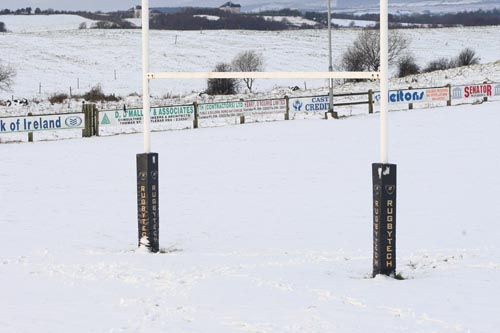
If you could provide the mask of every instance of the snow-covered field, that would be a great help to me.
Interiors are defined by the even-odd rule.
[[[0,15],[0,21],[5,23],[8,30],[16,34],[33,33],[64,30],[65,31],[78,29],[81,23],[85,23],[88,26],[96,22],[76,15],[4,15]]]
[[[264,19],[272,21],[278,21],[287,20],[291,25],[299,27],[303,26],[308,26],[313,27],[317,25],[317,22],[303,18],[304,17],[292,16],[262,16]]]
[[[136,251],[137,233],[135,154],[142,151],[142,135],[131,135],[27,144],[3,144],[0,162],[2,250],[0,254],[0,332],[318,332],[496,332],[500,324],[498,300],[500,277],[499,176],[500,102],[390,113],[390,160],[398,165],[398,270],[407,280],[399,281],[383,277],[371,278],[372,234],[371,163],[378,161],[378,114],[354,117],[339,121],[298,120],[152,134],[153,150],[160,153],[160,242],[166,253],[154,255]]]
[[[106,93],[115,93],[123,96],[141,92],[141,72],[140,55],[141,35],[140,30],[76,30],[81,18],[75,19],[75,29],[60,31],[39,31],[20,33],[11,27],[5,16],[0,16],[0,21],[6,21],[7,27],[15,32],[0,35],[0,51],[2,55],[2,63],[11,65],[18,70],[12,92],[0,92],[0,99],[21,98],[44,98],[56,92],[75,93],[83,93],[96,84],[100,84]],[[242,50],[256,50],[264,55],[266,71],[324,71],[328,69],[327,30],[301,30],[280,32],[232,31],[194,31],[189,32],[173,31],[152,31],[151,36],[151,71],[211,71],[218,62],[229,62]],[[496,27],[479,27],[474,28],[424,29],[402,31],[411,41],[411,47],[419,65],[424,66],[430,61],[442,57],[455,57],[465,47],[474,48],[483,63],[498,61],[500,52],[500,30]],[[153,82],[152,93],[157,96],[176,95],[203,91],[206,87],[206,80],[162,80]],[[454,78],[446,77],[441,73],[427,76],[427,82],[441,85],[449,83],[472,83],[488,80],[500,81],[500,72],[490,69],[480,75]],[[257,91],[267,91],[280,86],[295,86],[311,88],[327,87],[325,80],[296,80],[257,80],[254,85]],[[340,29],[333,32],[334,59],[337,64],[342,53],[352,42],[358,33],[357,29]],[[59,16],[51,16],[58,26]],[[41,86],[42,95],[38,95]]]

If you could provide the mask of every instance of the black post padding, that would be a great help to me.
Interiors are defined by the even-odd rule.
[[[137,154],[137,190],[138,212],[138,243],[139,247],[144,246],[151,252],[159,252],[159,188],[158,186],[159,182],[158,153],[145,153],[143,154]]]
[[[372,166],[373,188],[373,277],[379,274],[391,276],[395,276],[396,268],[396,197],[397,193],[396,189],[397,171],[396,165],[392,164],[386,164],[374,163]]]

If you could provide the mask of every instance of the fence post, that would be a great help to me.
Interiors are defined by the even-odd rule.
[[[486,96],[484,97],[483,98],[483,102],[487,102],[488,101],[488,97]],[[488,82],[487,81],[483,81],[483,84],[488,84]]]
[[[447,106],[451,106],[452,104],[452,91],[451,84],[449,83],[445,86],[447,86],[449,90],[449,94],[447,104]]]
[[[412,110],[413,108],[413,103],[409,103],[409,110]],[[411,91],[412,89],[411,85],[408,89]]]
[[[286,107],[285,120],[290,120],[290,116],[289,101],[289,97],[286,95],[285,94]]]
[[[240,124],[245,124],[245,115],[243,110],[243,115],[240,116]],[[240,99],[241,102],[244,102],[244,99]]]
[[[368,92],[368,97],[369,107],[368,105],[369,110],[369,114],[373,114],[373,91],[371,88]]]
[[[94,134],[95,136],[99,136],[99,112],[95,104],[93,104],[93,110],[94,128]]]
[[[33,132],[28,132],[28,142],[32,142],[34,141],[33,138]],[[29,111],[28,116],[30,116],[31,118],[32,114],[31,111],[30,113]]]
[[[82,107],[82,111],[84,114],[84,127],[82,130],[82,137],[87,137],[88,129],[89,128],[88,123],[89,122],[87,109],[87,105],[85,103]]]
[[[194,113],[193,128],[195,129],[199,128],[198,107],[198,103],[196,102],[193,103],[194,109]]]
[[[93,122],[94,124],[93,110],[95,106],[94,104],[84,104],[82,108],[83,108],[83,110],[85,121],[85,127],[82,131],[82,137],[91,137],[93,134]]]

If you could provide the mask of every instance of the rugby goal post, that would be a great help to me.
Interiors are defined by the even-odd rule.
[[[304,78],[313,79],[368,79],[375,79],[380,81],[380,92],[382,97],[380,103],[380,163],[372,163],[373,197],[373,276],[378,274],[395,275],[396,263],[395,229],[396,177],[396,165],[388,163],[388,128],[387,124],[388,100],[388,0],[380,0],[380,72],[334,72],[330,71],[308,72],[167,72],[153,73],[149,72],[149,0],[142,0],[142,66],[144,130],[144,154],[137,154],[139,233],[139,246],[144,245],[152,252],[158,252],[158,231],[159,227],[158,202],[158,154],[151,153],[150,122],[150,80],[157,79],[241,79],[245,78],[272,79]],[[145,193],[140,192],[145,189]]]

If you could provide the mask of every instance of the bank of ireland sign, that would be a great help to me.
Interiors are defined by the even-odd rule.
[[[81,112],[77,114],[44,115],[37,116],[17,117],[0,118],[0,133],[36,132],[41,131],[51,131],[65,129],[80,129],[84,128],[84,116]]]
[[[290,110],[296,112],[325,112],[329,110],[329,96],[316,96],[314,97],[306,97],[290,98],[289,100]]]

